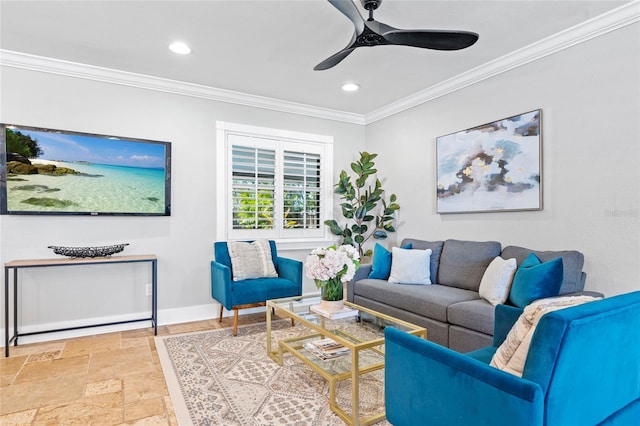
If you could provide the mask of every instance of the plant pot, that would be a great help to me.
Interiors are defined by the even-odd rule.
[[[331,301],[325,300],[321,300],[321,306],[323,310],[330,313],[337,312],[341,311],[344,307],[344,300]]]

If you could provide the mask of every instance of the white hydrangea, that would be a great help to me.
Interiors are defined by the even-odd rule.
[[[355,247],[348,245],[342,245],[336,248],[335,246],[327,248],[315,248],[307,258],[305,264],[305,270],[306,276],[315,280],[326,281],[332,278],[339,278],[343,282],[347,282],[353,279],[356,271],[359,267],[359,255]]]

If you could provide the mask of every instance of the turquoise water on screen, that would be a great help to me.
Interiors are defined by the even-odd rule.
[[[32,160],[33,164],[44,163],[52,163],[59,167],[68,167],[80,173],[55,176],[39,174],[31,175],[17,175],[8,177],[7,188],[7,202],[9,211],[47,211],[113,213],[142,213],[163,214],[165,210],[165,183],[164,168],[148,168],[56,161]],[[35,205],[24,200],[49,199],[52,206]]]

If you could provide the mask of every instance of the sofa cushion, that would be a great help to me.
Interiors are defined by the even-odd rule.
[[[402,240],[401,245],[403,247],[411,243],[412,249],[418,249],[422,250],[431,249],[430,268],[430,273],[431,281],[435,282],[438,275],[439,265],[441,255],[444,242],[442,241],[429,241],[414,239],[406,238]]]
[[[392,257],[392,253],[379,243],[375,244],[373,253],[371,270],[367,278],[376,279],[388,279],[391,271]],[[408,244],[401,247],[403,249],[411,249],[413,245]]]
[[[482,242],[454,240],[446,240],[440,258],[439,271],[437,276],[435,282],[442,285],[456,287],[477,292],[479,288],[482,277],[487,267],[495,257],[499,256],[501,251],[501,243],[493,241]]]
[[[499,256],[491,262],[485,271],[481,280],[479,290],[479,296],[493,305],[502,304],[508,299],[513,278],[517,268],[516,258],[512,258],[506,260]]]
[[[300,295],[298,285],[293,281],[283,278],[278,277],[276,278],[266,278],[248,279],[234,282],[232,298],[232,305],[240,305],[264,302],[266,300],[297,296]]]
[[[538,258],[544,262],[561,257],[563,262],[563,280],[560,289],[559,294],[566,294],[584,290],[585,275],[582,271],[584,263],[584,255],[576,250],[562,251],[539,251],[517,246],[508,246],[503,249],[501,256],[506,259],[515,257],[519,266],[530,253],[535,253]]]
[[[563,269],[562,258],[554,259],[544,263],[532,252],[522,263],[516,272],[509,296],[510,303],[518,307],[523,308],[536,300],[551,297],[557,296],[559,291],[563,276]]]
[[[494,326],[494,313],[495,307],[485,300],[481,299],[455,303],[447,308],[448,323],[459,326],[486,334],[492,335]]]
[[[496,347],[492,346],[486,346],[479,349],[469,352],[465,353],[465,355],[487,364],[490,364],[491,360],[497,349]]]
[[[356,283],[354,290],[355,295],[364,297],[368,299],[440,321],[447,322],[447,308],[454,303],[478,299],[477,292],[451,287],[431,284],[422,286],[406,285],[392,285],[383,280],[363,279]]]
[[[391,270],[388,282],[395,284],[405,284],[426,285],[431,284],[430,275],[430,259],[431,249],[421,250],[408,250],[396,247],[392,247],[392,261]]]

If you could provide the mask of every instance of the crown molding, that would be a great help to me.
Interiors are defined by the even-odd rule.
[[[0,49],[0,66],[11,67],[102,82],[204,99],[258,108],[313,117],[361,125],[365,124],[364,115],[335,110],[249,94],[162,78],[101,67],[34,55],[13,51]]]
[[[589,40],[606,34],[640,21],[640,0],[635,0],[624,5],[546,38],[522,48],[449,79],[365,115],[365,123],[369,124],[469,86],[571,47]]]

